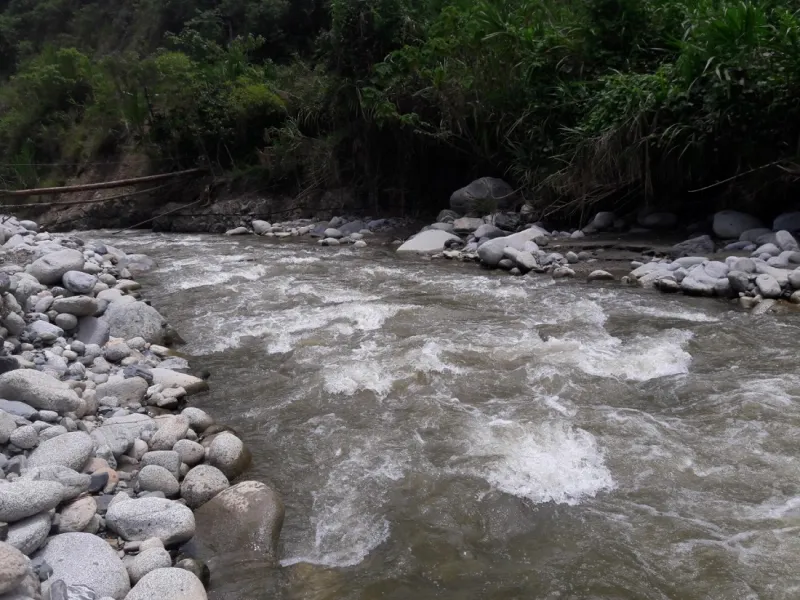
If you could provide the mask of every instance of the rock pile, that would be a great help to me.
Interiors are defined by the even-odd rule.
[[[405,222],[401,219],[383,219],[334,217],[329,221],[322,222],[306,219],[272,223],[261,220],[254,220],[250,223],[250,227],[242,226],[226,231],[225,235],[244,235],[253,234],[270,238],[286,238],[308,236],[318,239],[318,245],[333,246],[349,244],[356,248],[362,248],[367,246],[367,238],[378,232],[390,231],[397,227],[402,226]]]
[[[188,363],[168,351],[169,329],[159,312],[136,297],[135,275],[153,267],[153,261],[141,255],[129,255],[112,246],[86,243],[73,235],[57,239],[39,230],[35,223],[6,218],[0,224],[0,241],[4,242],[0,275],[0,552],[0,598],[95,599],[145,599],[160,598],[205,599],[209,573],[202,561],[245,539],[266,564],[273,564],[284,511],[279,495],[265,484],[253,482],[230,483],[247,468],[250,456],[240,439],[198,408],[186,406],[186,398],[208,388],[204,380],[188,374]],[[208,550],[189,556],[181,553],[189,541]],[[213,529],[213,545],[207,541]]]

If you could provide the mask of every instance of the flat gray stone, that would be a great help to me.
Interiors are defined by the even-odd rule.
[[[207,596],[202,583],[195,575],[187,570],[178,568],[160,568],[147,573],[134,587],[124,600],[155,600],[159,599],[180,600],[207,600]]]
[[[59,313],[64,313],[73,315],[79,317],[91,316],[98,312],[99,306],[98,302],[95,298],[87,296],[75,296],[64,298],[56,298],[52,305],[52,309]]]
[[[92,589],[99,596],[107,596],[116,600],[123,600],[130,589],[130,584],[128,574],[122,562],[116,553],[106,541],[91,533],[62,533],[51,538],[39,555],[53,570],[52,580],[60,579],[69,585],[84,585]],[[162,596],[163,600],[168,596]]]
[[[30,454],[28,465],[32,467],[55,465],[61,465],[80,472],[91,457],[94,450],[94,443],[90,435],[81,431],[67,433],[43,442]]]
[[[44,512],[10,524],[6,541],[24,554],[30,556],[43,545],[51,529],[51,517],[49,512]]]
[[[136,499],[124,500],[111,505],[106,514],[107,526],[127,541],[140,541],[153,537],[159,537],[166,546],[181,544],[195,535],[195,519],[191,509],[184,505],[168,499],[153,497],[146,497]]]
[[[0,396],[6,399],[25,403],[34,408],[54,411],[60,414],[76,411],[80,405],[80,400],[75,392],[64,383],[45,373],[31,369],[19,369],[1,374],[0,377]]]
[[[19,478],[13,482],[0,484],[0,522],[12,523],[33,515],[52,509],[62,501],[63,495],[63,486],[59,483],[52,481],[43,481]]]

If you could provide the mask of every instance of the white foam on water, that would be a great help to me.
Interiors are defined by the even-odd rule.
[[[285,257],[278,258],[275,262],[279,264],[297,265],[310,264],[316,263],[321,261],[321,258],[313,256],[304,257],[298,256],[283,256]]]
[[[407,357],[409,363],[412,368],[419,372],[440,373],[449,373],[458,374],[464,372],[464,369],[449,363],[441,355],[452,347],[444,341],[434,340],[427,340],[421,348],[408,350]]]
[[[615,483],[594,436],[588,432],[560,420],[534,424],[482,417],[476,419],[468,432],[467,455],[473,458],[466,467],[459,467],[457,471],[484,479],[495,489],[537,503],[553,502],[574,505],[601,492],[614,489]]]
[[[626,305],[636,313],[660,319],[679,320],[700,323],[712,323],[721,321],[718,317],[702,312],[676,307],[676,310],[669,310],[632,301],[628,302],[620,302],[620,298],[616,297],[614,299],[618,304]]]
[[[384,513],[385,494],[390,484],[403,478],[407,460],[403,453],[373,447],[375,442],[369,440],[361,447],[354,447],[345,452],[344,458],[330,469],[326,483],[314,494],[311,523],[314,534],[313,547],[301,550],[300,555],[280,561],[283,567],[303,562],[334,567],[346,567],[359,564],[376,548],[390,537],[390,524]]]

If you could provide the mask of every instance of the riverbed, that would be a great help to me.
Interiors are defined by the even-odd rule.
[[[240,433],[254,455],[248,478],[273,482],[287,505],[280,547],[283,569],[266,571],[243,564],[217,565],[208,597],[219,599],[701,599],[787,599],[800,597],[800,373],[797,362],[800,316],[747,315],[726,302],[660,294],[609,282],[555,281],[548,276],[513,277],[468,264],[397,257],[388,247],[325,247],[254,237],[94,232],[89,236],[157,259],[160,268],[142,278],[145,294],[187,341],[181,349],[196,367],[211,370],[211,392],[192,401]]]

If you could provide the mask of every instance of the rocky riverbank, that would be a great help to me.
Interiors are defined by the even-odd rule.
[[[240,439],[202,410],[189,406],[188,398],[207,389],[206,380],[190,374],[188,361],[172,354],[167,346],[176,336],[156,310],[138,297],[139,284],[133,278],[155,266],[146,255],[128,255],[116,248],[70,236],[56,237],[38,230],[37,223],[5,217],[0,225],[4,247],[0,269],[0,336],[3,342],[0,373],[0,599],[87,600],[204,599],[211,574],[205,562],[216,556],[248,552],[248,558],[272,567],[285,509],[278,493],[263,482],[237,480],[249,465],[249,453]]]

